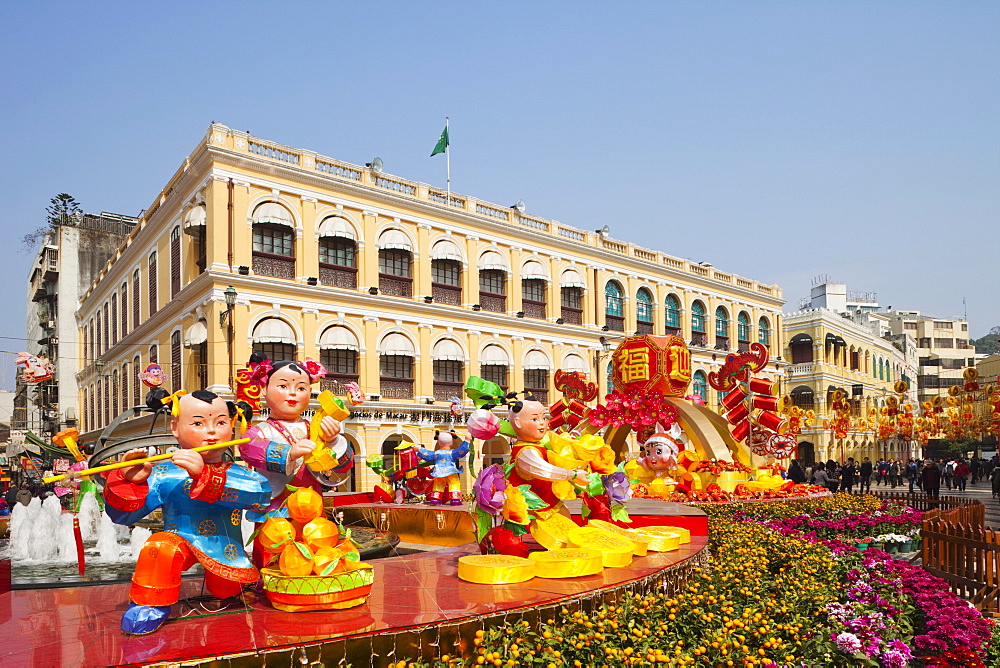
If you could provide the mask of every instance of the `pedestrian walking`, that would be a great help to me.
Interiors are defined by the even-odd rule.
[[[849,494],[853,494],[853,488],[855,484],[855,478],[857,471],[854,458],[849,457],[846,464],[841,470],[841,483],[843,491]]]
[[[953,477],[957,491],[965,491],[967,479],[970,474],[970,469],[962,459],[955,467]]]
[[[928,460],[921,473],[921,478],[922,488],[928,497],[939,498],[940,489],[941,475],[940,469],[932,460]]]
[[[865,457],[859,468],[860,480],[860,487],[859,492],[862,494],[867,493],[871,494],[871,479],[873,471],[873,466],[869,458]]]

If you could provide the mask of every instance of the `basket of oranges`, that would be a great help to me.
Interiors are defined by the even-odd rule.
[[[261,569],[263,588],[269,600],[276,609],[291,612],[348,608],[360,605],[368,599],[374,579],[372,565],[360,562],[359,548],[351,539],[349,530],[342,533],[339,525],[323,517],[323,499],[314,489],[303,487],[293,491],[286,501],[289,518],[271,517],[261,527],[259,537],[261,545],[273,555],[270,566]]]

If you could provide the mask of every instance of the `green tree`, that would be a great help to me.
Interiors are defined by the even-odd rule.
[[[977,353],[988,354],[992,354],[1000,352],[1000,326],[994,326],[989,331],[989,333],[977,339],[971,340]]]
[[[21,240],[22,252],[33,252],[38,243],[44,239],[46,233],[70,222],[73,216],[81,214],[83,209],[73,196],[66,193],[61,193],[50,199],[50,204],[46,209],[47,216],[46,220],[48,224],[35,230],[34,232],[24,235]]]

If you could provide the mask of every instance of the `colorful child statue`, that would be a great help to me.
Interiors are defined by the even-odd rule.
[[[125,633],[138,635],[152,633],[167,619],[171,605],[178,600],[182,572],[198,561],[204,566],[206,588],[215,597],[228,598],[240,595],[243,584],[256,582],[260,576],[244,552],[241,531],[242,509],[262,509],[270,500],[270,488],[266,479],[251,469],[222,460],[224,448],[193,453],[192,448],[231,440],[236,406],[205,390],[199,390],[175,400],[171,430],[180,447],[169,461],[139,464],[108,473],[104,493],[107,513],[116,524],[132,525],[157,509],[162,509],[164,530],[153,534],[140,550],[130,592],[131,605],[122,618],[121,627]],[[147,450],[139,447],[126,453],[125,460],[146,458]]]
[[[678,482],[672,478],[671,473],[678,465],[677,458],[684,446],[676,438],[657,425],[657,429],[640,445],[640,457],[626,466],[626,470],[632,478],[644,483],[649,483],[657,481],[664,485],[674,485]]]
[[[319,445],[332,450],[337,465],[331,470],[338,475],[345,475],[354,464],[354,450],[341,434],[341,422],[329,416],[324,416],[320,422],[319,443],[310,439],[310,423],[301,417],[308,406],[311,396],[311,384],[327,374],[322,366],[312,360],[301,362],[278,362],[272,366],[269,360],[251,359],[251,365],[264,388],[264,402],[270,410],[269,419],[252,427],[246,434],[252,441],[240,445],[240,455],[247,464],[259,472],[270,482],[272,496],[265,512],[249,512],[246,517],[251,521],[262,522],[270,516],[287,516],[287,510],[279,508],[289,493],[287,486],[311,488],[321,493],[328,483],[321,478],[322,474],[314,471],[304,463]],[[253,553],[255,564],[259,567],[265,565],[268,556],[256,541]]]
[[[434,451],[420,447],[418,451],[420,458],[433,463],[431,475],[433,479],[433,489],[427,494],[428,504],[439,505],[443,503],[454,505],[462,505],[460,474],[462,468],[457,463],[469,454],[470,446],[467,441],[455,446],[459,440],[457,434],[446,432],[436,432],[436,446]]]

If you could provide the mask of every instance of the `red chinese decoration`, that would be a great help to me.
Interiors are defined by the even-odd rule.
[[[585,374],[581,372],[569,372],[558,369],[554,375],[554,380],[555,388],[563,394],[567,399],[578,399],[584,402],[590,402],[597,398],[599,390],[597,383],[588,382]]]
[[[245,401],[251,406],[255,414],[261,413],[262,402],[263,386],[259,383],[252,379],[253,369],[247,368],[236,370],[235,376],[236,384],[236,397],[237,401]]]
[[[721,400],[726,411],[725,416],[730,425],[733,438],[738,441],[747,442],[752,452],[757,455],[782,457],[789,456],[796,445],[795,437],[784,437],[790,422],[777,413],[779,402],[772,394],[774,383],[771,379],[752,377],[755,373],[765,368],[769,358],[767,348],[759,343],[752,343],[749,352],[728,354],[722,368],[709,374],[709,384],[718,391],[727,393]]]
[[[616,390],[624,394],[634,390],[645,393],[658,392],[660,396],[671,397],[682,397],[691,379],[691,356],[686,344],[682,338],[677,336],[664,336],[642,335],[625,338],[612,355],[612,379]]]
[[[562,398],[554,403],[549,409],[551,417],[549,425],[551,429],[561,429],[567,431],[574,429],[584,420],[590,409],[585,403],[596,399],[599,390],[597,384],[588,382],[585,374],[581,372],[568,372],[560,369],[555,372],[554,379],[555,387],[563,394]]]
[[[645,392],[634,388],[625,393],[615,390],[606,397],[606,404],[600,404],[589,412],[588,419],[593,426],[600,428],[607,426],[614,428],[629,425],[636,431],[658,423],[668,430],[678,419],[677,409],[664,401],[664,396],[660,391]]]

